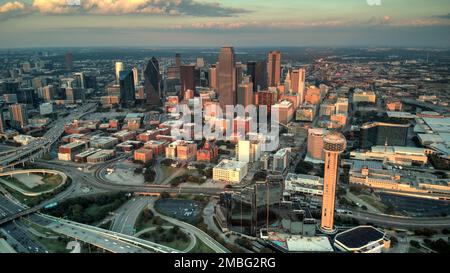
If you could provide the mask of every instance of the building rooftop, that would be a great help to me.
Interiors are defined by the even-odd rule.
[[[358,171],[362,169],[364,167],[366,167],[372,170],[382,170],[383,168],[383,163],[379,161],[360,160],[346,160],[343,162],[348,163],[350,163],[352,166],[352,171]]]
[[[379,153],[396,154],[417,155],[421,155],[419,156],[425,155],[426,151],[426,149],[414,147],[391,146],[390,146],[374,146],[371,148],[372,152]]]
[[[389,118],[394,118],[409,119],[413,119],[417,117],[417,116],[407,112],[388,111],[387,111],[387,114]]]
[[[116,133],[113,134],[113,136],[118,137],[123,137],[127,136],[131,134],[133,134],[133,132],[130,132],[126,130],[121,130],[123,131],[120,131]]]
[[[359,226],[346,231],[340,233],[336,235],[335,239],[335,243],[339,244],[349,250],[355,250],[363,248],[373,243],[384,239],[385,233],[371,226]]]
[[[450,133],[450,118],[423,118],[424,122],[431,128],[433,132],[438,133]]]
[[[86,157],[96,153],[100,151],[100,149],[91,148],[87,150],[76,155],[76,157]]]
[[[147,142],[143,145],[163,145],[167,142],[164,140],[151,140]]]
[[[328,238],[324,236],[310,237],[298,236],[290,236],[286,241],[289,252],[333,252],[334,250]]]
[[[341,144],[345,145],[346,143],[346,139],[341,133],[335,132],[330,132],[324,136],[324,142],[329,143],[337,144]]]
[[[129,113],[125,118],[125,120],[133,119],[137,119],[142,118],[146,115],[142,113]]]
[[[216,168],[228,170],[239,170],[247,166],[247,163],[245,162],[224,159],[214,168]]]
[[[115,153],[115,151],[113,150],[101,150],[97,152],[96,153],[89,156],[88,155],[88,159],[101,158],[105,156],[109,156]]]
[[[85,142],[75,141],[77,142],[73,142],[60,146],[63,148],[69,148],[71,149],[82,146],[86,144]]]
[[[107,144],[114,141],[118,141],[118,139],[114,137],[93,137],[91,140],[91,144]]]
[[[288,173],[285,179],[285,181],[296,181],[300,180],[305,182],[302,183],[322,184],[323,186],[323,180],[321,177],[303,174],[300,174]]]

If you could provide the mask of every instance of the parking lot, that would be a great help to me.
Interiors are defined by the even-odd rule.
[[[194,221],[201,211],[201,204],[197,202],[189,200],[179,199],[159,199],[155,204],[155,209],[161,213],[167,216],[172,217],[184,221],[190,222]]]

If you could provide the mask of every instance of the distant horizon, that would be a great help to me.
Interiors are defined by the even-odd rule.
[[[437,50],[450,50],[450,46],[386,46],[350,46],[352,45],[344,46],[291,46],[287,45],[283,46],[273,46],[269,45],[259,46],[251,46],[247,45],[243,46],[226,45],[220,46],[182,46],[184,47],[176,46],[143,46],[137,45],[133,46],[125,45],[117,45],[113,46],[103,45],[93,45],[89,46],[29,46],[7,47],[0,47],[1,51],[10,50],[27,50],[38,49],[42,50],[49,49],[55,50],[74,49],[78,50],[87,49],[140,49],[144,50],[163,49],[178,49],[182,50],[184,49],[189,50],[194,49],[220,49],[221,47],[230,46],[239,49],[239,48],[246,49],[269,49],[273,50],[280,49],[309,49],[307,48],[316,49],[385,49],[395,49],[414,50],[418,49],[420,50],[424,49]],[[215,53],[219,53],[219,50]]]

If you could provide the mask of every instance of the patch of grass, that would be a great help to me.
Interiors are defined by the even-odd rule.
[[[87,224],[91,224],[102,221],[108,214],[123,205],[129,198],[123,193],[118,193],[114,194],[101,194],[94,196],[74,198],[66,201],[53,208],[48,210],[48,213],[56,217],[64,218],[65,217],[70,220],[81,223]]]
[[[215,253],[214,251],[201,241],[202,240],[197,239],[197,241],[196,246],[189,252],[192,253]]]
[[[362,195],[358,196],[360,199],[366,202],[375,208],[382,212],[385,212],[387,208],[387,206],[376,200],[371,196],[365,195]]]
[[[190,238],[183,232],[179,228],[165,229],[159,226],[156,230],[144,233],[140,237],[143,239],[154,242],[160,244],[182,251],[188,247],[190,242]]]
[[[31,188],[17,178],[15,177],[2,177],[2,179],[25,191],[33,193],[38,193],[48,191],[53,189],[59,186],[62,182],[63,181],[61,176],[57,175],[45,174],[47,175],[42,176],[42,182],[44,182],[44,184],[38,185],[34,187]]]
[[[6,185],[3,185],[4,188],[16,199],[21,203],[30,207],[32,207],[40,203],[41,202],[41,198],[39,197],[26,196],[15,190]]]
[[[152,212],[148,209],[147,208],[142,211],[138,217],[135,226],[136,233],[149,228],[156,227],[164,225],[169,224],[158,216],[154,216]]]

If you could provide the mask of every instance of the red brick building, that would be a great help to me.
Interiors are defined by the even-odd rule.
[[[151,149],[147,149],[143,148],[143,149],[136,150],[134,153],[134,160],[139,161],[145,164],[146,163],[152,160],[153,156],[153,152]]]
[[[202,161],[209,162],[213,161],[218,158],[218,148],[215,144],[207,142],[205,142],[204,146],[199,150],[197,152],[197,161]]]

